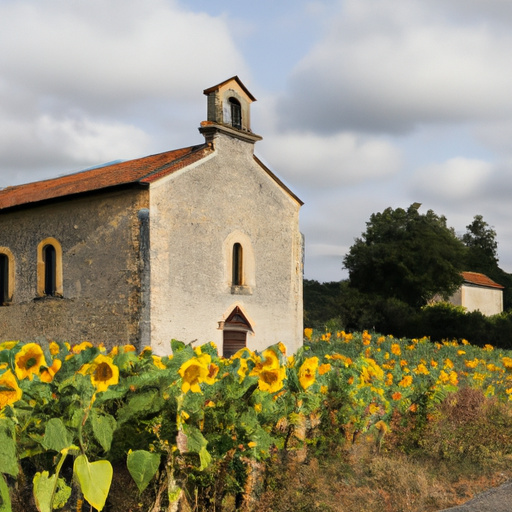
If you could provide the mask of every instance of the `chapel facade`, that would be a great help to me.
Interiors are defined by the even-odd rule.
[[[199,128],[206,141],[202,144],[84,171],[53,179],[0,189],[0,340],[32,341],[41,337],[75,343],[133,344],[139,348],[150,345],[157,354],[169,354],[171,339],[197,344],[215,341],[221,354],[228,356],[243,347],[260,350],[281,340],[292,354],[302,343],[302,320],[303,238],[299,230],[299,210],[302,203],[254,154],[254,144],[262,138],[251,131],[250,108],[255,99],[237,76],[203,91],[207,97],[207,118]]]

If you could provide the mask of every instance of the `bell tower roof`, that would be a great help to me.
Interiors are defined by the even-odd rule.
[[[220,131],[231,136],[254,144],[257,140],[261,140],[260,136],[252,133],[250,126],[250,104],[256,100],[256,99],[237,76],[235,76],[203,91],[207,98],[207,121],[203,121],[199,130],[205,137],[207,141],[212,140],[215,133]]]

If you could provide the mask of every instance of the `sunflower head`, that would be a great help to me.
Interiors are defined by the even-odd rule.
[[[119,368],[115,365],[110,357],[100,354],[89,364],[85,364],[78,372],[84,375],[90,375],[92,384],[96,387],[97,392],[106,391],[109,386],[117,384],[119,380]]]
[[[5,407],[14,403],[21,399],[22,395],[22,392],[18,385],[15,376],[10,369],[0,375],[0,411]]]
[[[266,391],[270,393],[274,393],[280,390],[283,386],[283,381],[286,376],[286,367],[279,367],[276,369],[270,369],[261,371],[259,374],[258,386],[261,391]]]
[[[315,382],[316,378],[316,371],[318,367],[318,357],[311,357],[305,359],[299,370],[299,381],[303,389],[305,390],[309,387]]]
[[[46,363],[42,349],[37,343],[28,343],[22,347],[20,351],[15,356],[15,370],[17,378],[21,380],[25,378],[32,380],[33,376],[38,374],[42,365],[46,365]]]
[[[62,365],[62,361],[58,359],[55,359],[50,367],[46,368],[41,371],[39,376],[41,381],[48,383],[52,382],[53,379],[55,375],[60,369]]]
[[[179,373],[182,378],[182,392],[187,393],[189,390],[195,393],[201,393],[199,383],[207,381],[210,372],[209,368],[211,360],[210,356],[207,354],[202,354],[198,357],[194,357],[183,363],[179,369]]]

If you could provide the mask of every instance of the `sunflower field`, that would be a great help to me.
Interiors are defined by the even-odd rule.
[[[512,354],[488,345],[481,349],[463,340],[431,344],[429,339],[398,339],[366,332],[350,334],[343,332],[317,334],[306,328],[303,348],[288,357],[283,344],[272,345],[261,353],[243,349],[228,359],[219,356],[213,343],[195,347],[172,340],[172,356],[158,357],[148,347],[139,353],[131,345],[115,347],[110,353],[87,342],[72,346],[66,343],[35,343],[3,342],[0,346],[0,512],[36,511],[129,510],[126,500],[133,494],[133,509],[151,512],[187,510],[229,510],[252,510],[254,497],[265,483],[265,467],[280,456],[299,463],[307,458],[309,450],[321,444],[357,443],[359,436],[370,433],[381,447],[397,416],[427,423],[434,419],[438,405],[461,388],[479,390],[483,395],[504,403],[512,400]],[[121,497],[125,500],[122,506],[114,504]]]

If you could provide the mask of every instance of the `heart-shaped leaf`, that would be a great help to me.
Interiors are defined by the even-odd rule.
[[[113,474],[113,469],[109,461],[103,460],[97,461],[90,463],[85,455],[80,455],[75,459],[74,466],[74,473],[77,475],[84,498],[94,507],[99,511],[103,510],[109,491]]]
[[[140,492],[143,492],[158,470],[160,462],[160,455],[156,453],[152,453],[144,450],[139,450],[135,451],[129,451],[127,459],[127,467]]]

